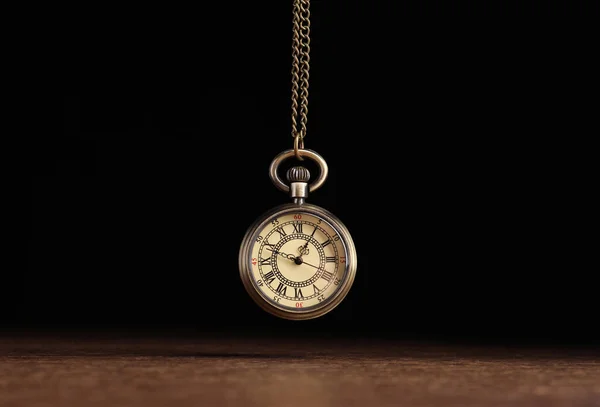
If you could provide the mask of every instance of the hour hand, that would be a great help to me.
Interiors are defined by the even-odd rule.
[[[308,246],[307,248],[309,242],[307,240],[306,244],[302,245],[298,247],[298,252],[300,253],[300,257],[304,255],[308,255],[309,253],[309,251]]]
[[[275,254],[278,254],[285,258],[286,258],[293,261],[296,260],[296,257],[290,254],[283,253],[273,249],[267,248],[267,249],[271,251]]]

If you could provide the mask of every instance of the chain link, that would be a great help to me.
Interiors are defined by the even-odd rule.
[[[292,137],[294,137],[294,149],[299,160],[303,160],[297,149],[304,149],[304,139],[306,135],[308,106],[309,68],[310,56],[309,58],[310,46],[310,0],[294,0],[293,7],[293,25],[292,48],[292,102],[291,106],[292,110]]]

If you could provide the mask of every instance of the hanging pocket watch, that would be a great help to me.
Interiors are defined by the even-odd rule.
[[[239,253],[239,271],[245,288],[252,299],[264,310],[278,317],[293,320],[304,320],[319,317],[334,309],[347,295],[355,278],[357,263],[356,249],[348,229],[336,216],[324,208],[305,202],[309,192],[317,190],[326,180],[328,169],[325,160],[313,150],[296,149],[283,151],[271,162],[270,177],[277,188],[288,193],[293,201],[273,208],[262,215],[249,227],[242,241]],[[301,158],[308,158],[316,162],[320,171],[319,177],[311,184],[309,171],[303,166],[291,167],[286,174],[289,185],[283,182],[277,172],[282,161],[295,155]]]
[[[326,209],[305,202],[308,194],[320,188],[327,178],[328,168],[324,159],[312,150],[304,149],[304,139],[306,135],[308,92],[310,19],[309,0],[293,0],[292,93],[292,135],[294,139],[294,149],[284,151],[275,157],[271,163],[269,176],[277,188],[289,194],[293,202],[278,206],[265,213],[250,226],[242,241],[239,253],[239,270],[243,284],[252,299],[267,312],[284,319],[303,320],[319,317],[334,309],[347,295],[354,281],[357,264],[355,247],[349,231],[339,219]],[[306,158],[316,162],[320,174],[314,182],[310,182],[310,172],[303,166],[292,167],[286,172],[288,184],[281,180],[278,170],[282,162],[292,156],[301,162]]]

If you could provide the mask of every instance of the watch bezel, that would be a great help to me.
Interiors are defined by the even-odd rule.
[[[264,310],[278,317],[291,320],[304,320],[316,318],[326,314],[338,306],[347,295],[354,281],[357,267],[357,260],[356,249],[351,235],[348,229],[340,219],[329,211],[317,205],[306,203],[299,204],[293,203],[287,203],[275,207],[262,214],[247,230],[241,244],[238,258],[240,276],[246,290],[252,299]],[[308,213],[321,218],[329,224],[339,235],[346,253],[345,273],[344,277],[335,293],[324,302],[306,309],[291,309],[278,306],[264,297],[251,276],[252,272],[252,266],[251,262],[253,243],[259,233],[267,222],[274,217],[289,214],[295,212],[301,212]]]

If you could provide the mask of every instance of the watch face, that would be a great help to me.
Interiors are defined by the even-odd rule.
[[[283,206],[265,215],[248,230],[240,252],[240,271],[245,287],[257,303],[266,310],[280,317],[291,319],[306,319],[320,316],[334,308],[346,295],[354,279],[356,263],[354,246],[348,231],[342,223],[330,213],[319,207],[307,204],[297,205],[293,204]]]

